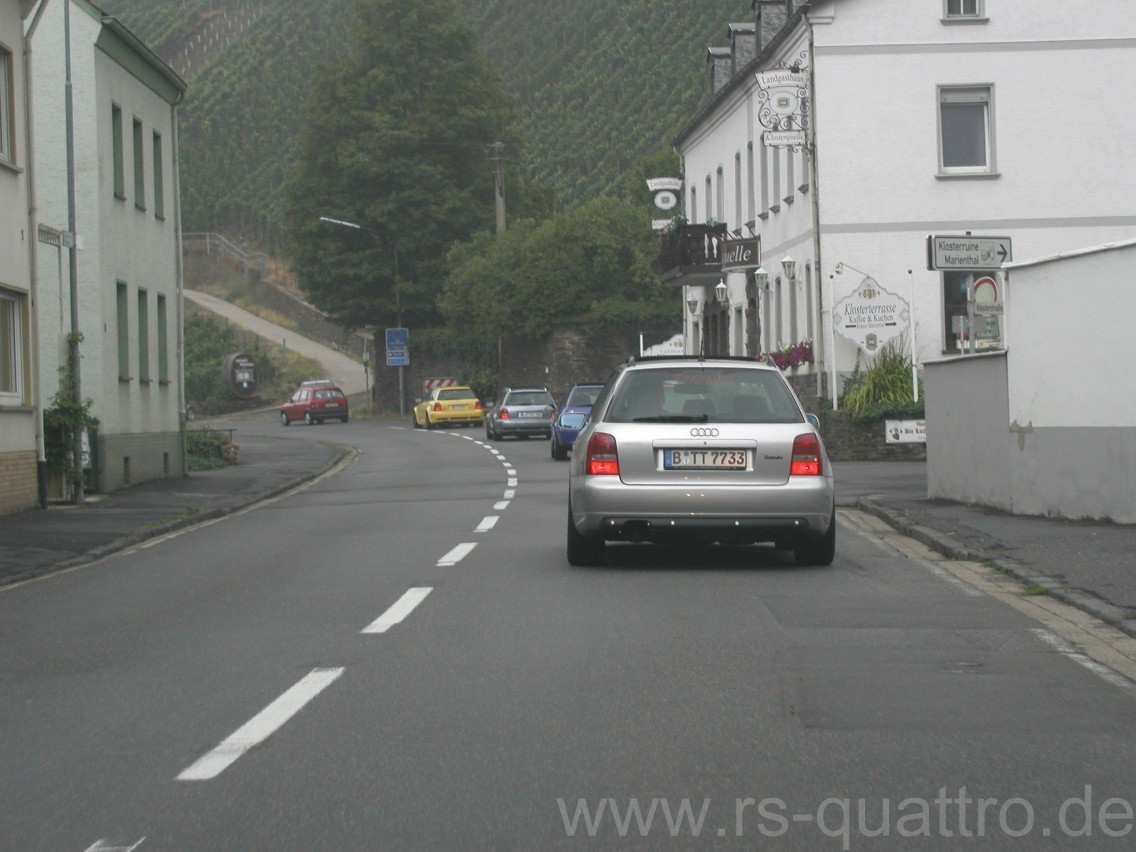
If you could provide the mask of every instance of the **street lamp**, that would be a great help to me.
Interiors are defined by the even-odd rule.
[[[754,281],[757,287],[762,290],[768,289],[770,277],[768,272],[764,268],[764,267],[760,265],[754,272]]]
[[[781,260],[781,264],[785,278],[789,281],[795,281],[796,275],[795,268],[796,262],[792,259],[790,255],[786,254],[786,256]]]
[[[718,302],[722,304],[726,304],[728,297],[728,289],[723,278],[714,289],[715,295]]]
[[[398,328],[402,329],[400,288],[399,283],[399,262],[397,245],[393,251],[394,271],[393,287],[396,305],[396,324]],[[319,221],[324,223],[370,233],[376,233],[371,229],[350,221],[320,215]],[[405,393],[404,364],[399,363],[398,367],[399,387],[399,415],[405,415]],[[378,376],[377,363],[376,365],[376,384]],[[378,348],[376,344],[375,348],[376,360]]]

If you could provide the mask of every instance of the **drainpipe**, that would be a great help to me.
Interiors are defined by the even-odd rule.
[[[70,333],[68,341],[68,356],[71,378],[71,391],[76,404],[82,404],[79,341],[80,332],[78,294],[77,249],[77,210],[75,178],[74,110],[71,65],[70,12],[71,0],[64,0],[65,98],[68,228],[70,307]],[[74,485],[73,502],[80,506],[85,499],[82,471],[82,449],[83,427],[75,428],[72,445],[73,463],[79,472]]]
[[[834,352],[829,352],[823,342],[824,292],[824,279],[821,273],[822,265],[818,176],[816,138],[817,111],[816,88],[816,61],[814,31],[806,9],[802,18],[807,30],[810,68],[809,83],[809,106],[811,113],[809,124],[809,137],[807,141],[810,163],[811,203],[812,215],[814,266],[814,279],[817,284],[817,311],[816,338],[814,344],[817,348],[817,398],[823,398],[821,377],[825,375],[825,366],[826,358],[834,358]],[[835,371],[832,392],[835,404]]]
[[[43,412],[43,390],[40,373],[38,259],[38,210],[35,191],[34,168],[34,133],[32,117],[32,40],[49,0],[41,0],[24,37],[24,86],[26,171],[28,200],[28,221],[31,312],[29,326],[30,336],[30,368],[29,372],[34,409],[37,468],[37,503],[41,509],[47,507],[47,480]]]
[[[171,163],[173,178],[173,205],[176,249],[176,343],[178,418],[181,449],[181,465],[183,478],[189,475],[187,452],[187,429],[185,416],[184,363],[184,271],[180,198],[179,130],[177,108],[184,96],[184,92],[179,92],[170,106],[171,116],[172,142]]]

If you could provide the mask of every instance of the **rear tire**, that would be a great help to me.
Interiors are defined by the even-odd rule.
[[[553,437],[551,443],[551,459],[558,461],[563,461],[567,459],[567,449],[563,447],[555,437]]]
[[[312,414],[310,410],[305,412],[304,420],[306,424],[310,426],[315,425],[316,421]]]
[[[833,562],[835,554],[835,532],[836,528],[835,515],[834,509],[827,532],[819,538],[807,539],[793,546],[796,564],[803,566],[828,566]]]
[[[349,418],[348,416],[344,416],[340,418],[340,422],[343,423],[347,423]]]
[[[424,414],[425,424],[425,428],[428,430],[432,430],[437,427],[431,421],[428,413]]]
[[[417,415],[412,412],[412,420],[413,428],[418,429],[422,428],[421,424],[418,422]]]
[[[284,411],[280,411],[280,416],[282,425],[286,427],[290,425],[291,421],[288,416]]]
[[[580,533],[576,528],[572,518],[571,508],[569,506],[567,525],[567,545],[566,549],[568,562],[573,566],[595,566],[603,563],[606,546],[605,541],[597,536],[587,536]]]

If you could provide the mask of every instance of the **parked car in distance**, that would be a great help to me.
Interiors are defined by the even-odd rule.
[[[582,427],[595,400],[604,387],[603,383],[577,383],[572,386],[560,407],[553,425],[551,441],[551,459],[560,461],[567,459],[568,453],[572,448],[577,434]]]
[[[280,417],[283,425],[288,426],[293,421],[302,419],[309,425],[321,424],[330,419],[337,419],[345,424],[349,420],[349,403],[347,397],[333,381],[326,379],[304,382],[280,409]]]
[[[464,386],[434,387],[425,399],[418,399],[412,411],[413,428],[433,429],[440,426],[458,425],[463,426],[481,426],[485,420],[482,402],[471,388]]]
[[[553,419],[556,412],[556,402],[546,387],[534,388],[507,388],[502,395],[500,402],[485,414],[486,435],[491,440],[500,440],[511,435],[520,438],[536,435],[546,438],[551,437]]]
[[[833,475],[815,416],[807,415],[779,369],[750,359],[665,356],[634,358],[617,368],[594,405],[589,420],[579,434],[569,465],[569,501],[567,525],[567,559],[572,566],[602,563],[607,541],[697,544],[752,544],[770,542],[779,549],[791,549],[799,565],[829,565],[835,554],[835,508]]]

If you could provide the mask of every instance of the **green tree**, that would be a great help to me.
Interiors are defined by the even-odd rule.
[[[591,326],[664,323],[682,316],[678,289],[661,287],[649,264],[658,251],[642,201],[628,201],[607,197],[576,207],[540,224],[528,221],[516,223],[501,237],[482,234],[452,250],[448,257],[448,272],[438,305],[454,332],[476,340],[495,340],[502,334],[539,338],[558,325],[581,323]]]
[[[300,284],[312,302],[347,327],[376,327],[393,322],[400,311],[404,324],[428,325],[437,320],[435,302],[449,245],[493,224],[495,212],[492,168],[485,154],[488,143],[504,141],[508,151],[517,147],[512,103],[495,72],[476,50],[474,35],[453,0],[355,0],[354,43],[315,76],[307,123],[300,134],[298,160],[285,188],[285,220]],[[321,216],[359,224],[360,230],[320,222]]]

